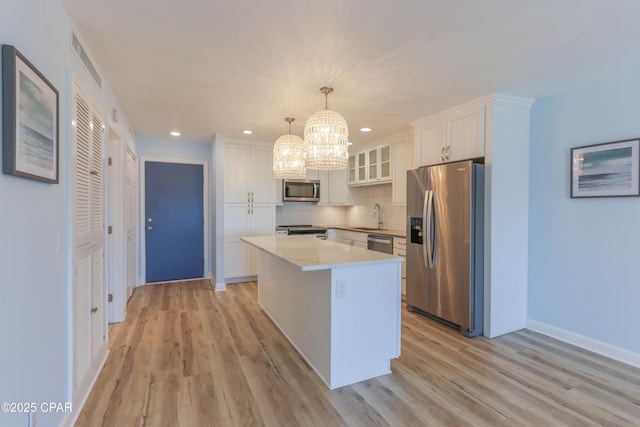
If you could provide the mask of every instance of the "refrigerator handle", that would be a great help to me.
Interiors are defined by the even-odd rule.
[[[422,224],[422,229],[423,237],[422,248],[423,254],[424,264],[427,268],[429,267],[428,256],[427,248],[429,240],[428,234],[424,235],[427,233],[427,218],[428,204],[429,198],[431,191],[427,190],[424,195],[423,201]]]
[[[424,220],[423,221],[423,230],[426,230],[426,242],[423,242],[423,249],[426,255],[425,263],[432,270],[435,266],[434,258],[435,246],[435,239],[434,212],[433,207],[434,203],[434,194],[431,189],[428,193],[428,197],[425,197],[425,208],[422,209],[426,211]]]

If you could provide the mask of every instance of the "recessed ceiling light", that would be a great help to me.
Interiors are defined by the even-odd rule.
[[[169,133],[173,136],[177,136],[176,137],[181,135],[182,134],[178,131],[172,131]]]
[[[372,129],[367,127],[364,127],[359,130],[362,132],[371,132]]]
[[[251,135],[253,132],[250,130],[243,130],[242,133],[247,135]]]

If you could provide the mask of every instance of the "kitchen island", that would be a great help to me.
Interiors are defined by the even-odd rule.
[[[333,389],[390,373],[390,360],[400,356],[401,286],[401,263],[403,258],[318,239],[265,236],[240,238],[258,249],[258,303],[329,388]]]

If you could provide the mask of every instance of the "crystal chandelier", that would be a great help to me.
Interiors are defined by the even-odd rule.
[[[291,134],[291,123],[296,119],[288,117],[284,119],[289,123],[289,133],[278,138],[275,143],[273,149],[273,177],[284,179],[304,179],[306,176],[305,161],[305,145],[303,140],[298,136]]]
[[[340,114],[328,109],[327,104],[328,94],[333,93],[333,88],[329,87],[322,87],[319,91],[325,95],[325,109],[319,111],[314,114],[306,121],[304,132],[305,156],[306,168],[316,170],[333,170],[346,169],[348,165],[348,129],[346,121]]]

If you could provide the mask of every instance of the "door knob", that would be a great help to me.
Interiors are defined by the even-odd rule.
[[[146,229],[147,230],[149,231],[153,229],[153,227],[151,226],[147,226]]]
[[[147,222],[151,223],[152,221],[152,217],[148,217],[147,220]]]

